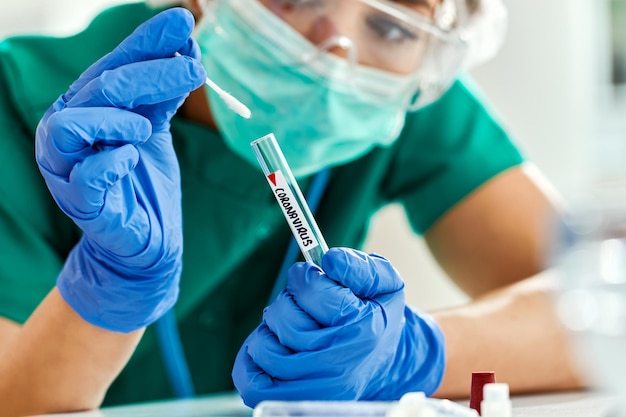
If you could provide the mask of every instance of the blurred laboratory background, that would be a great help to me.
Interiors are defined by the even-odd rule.
[[[626,167],[626,30],[626,0],[505,0],[509,10],[509,30],[503,49],[494,60],[473,71],[473,75],[526,154],[565,197],[573,195],[597,181],[621,177]],[[367,250],[380,253],[391,259],[407,280],[408,300],[423,309],[436,309],[464,302],[465,296],[445,279],[444,275],[430,257],[421,240],[410,234],[401,208],[393,206],[384,210],[374,218],[372,232],[367,241]],[[23,0],[0,2],[0,37],[22,34],[42,33],[63,36],[79,31],[103,8],[130,0]],[[64,51],[70,58],[79,51]]]

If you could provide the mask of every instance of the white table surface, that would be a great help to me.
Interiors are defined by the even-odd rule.
[[[54,417],[212,417],[216,416],[229,417],[247,417],[252,416],[252,410],[244,405],[237,393],[229,393],[209,396],[204,396],[189,400],[178,400],[112,407],[106,407],[95,411],[65,414],[55,414]],[[612,397],[597,392],[566,392],[512,397],[513,417],[618,417],[613,411],[615,403]],[[461,404],[467,405],[469,401],[456,401]]]

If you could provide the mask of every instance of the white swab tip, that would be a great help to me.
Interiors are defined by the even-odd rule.
[[[251,117],[251,112],[247,106],[246,106],[233,96],[227,92],[222,89],[210,79],[207,76],[205,83],[218,94],[223,101],[227,104],[229,108],[241,116],[247,119]]]
[[[251,112],[248,107],[247,107],[240,102],[236,100],[235,101],[233,96],[226,96],[228,97],[223,97],[225,101],[231,109],[242,117],[248,119],[251,117]]]

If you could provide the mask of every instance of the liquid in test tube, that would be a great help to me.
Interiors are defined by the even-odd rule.
[[[306,261],[314,263],[321,268],[323,255],[328,251],[328,247],[321,233],[306,201],[279,146],[275,136],[271,133],[250,143],[275,197],[284,215]]]

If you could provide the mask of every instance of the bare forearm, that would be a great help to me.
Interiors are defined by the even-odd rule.
[[[11,332],[10,340],[0,346],[1,361],[0,366],[0,417],[91,409],[99,406],[108,387],[126,364],[141,337],[143,330],[127,334],[111,332],[94,326],[84,321],[67,305],[55,288],[47,297],[24,325],[17,331]]]
[[[534,277],[490,293],[463,307],[438,312],[433,314],[441,326],[446,337],[446,355],[447,363],[443,381],[435,396],[453,398],[468,397],[471,381],[471,373],[477,371],[495,371],[497,380],[509,384],[512,392],[517,393],[582,388],[583,382],[572,363],[566,339],[553,312],[549,295],[549,282],[543,277]]]

